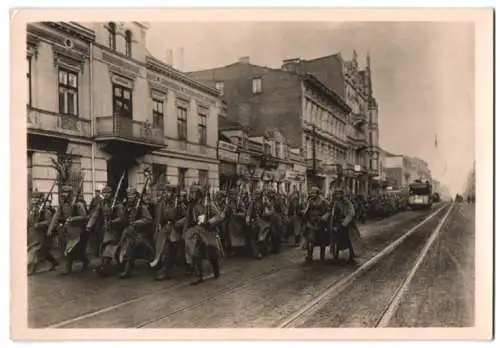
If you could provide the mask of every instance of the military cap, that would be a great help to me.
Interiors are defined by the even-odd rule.
[[[310,192],[313,193],[319,193],[320,191],[321,190],[317,187],[316,186],[312,187]]]
[[[107,186],[103,188],[101,192],[104,193],[112,193],[112,189],[108,186]]]
[[[136,194],[137,194],[137,190],[135,188],[131,187],[129,187],[128,189],[127,187],[126,193],[127,195]]]
[[[201,186],[197,185],[192,185],[190,188],[190,192],[193,193],[201,193],[202,191],[202,190]]]
[[[177,186],[176,185],[167,183],[168,184],[164,184],[164,190],[172,191],[177,189]]]
[[[71,185],[63,185],[61,189],[63,191],[61,192],[69,193],[67,192],[72,192],[73,188]]]

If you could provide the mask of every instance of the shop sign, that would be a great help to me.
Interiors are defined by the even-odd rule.
[[[238,154],[237,149],[239,148],[235,145],[227,142],[222,141],[218,141],[218,156],[219,160],[233,163],[237,163],[238,161]]]
[[[301,173],[305,173],[307,169],[304,165],[294,164],[293,167],[294,171],[297,172]]]
[[[250,164],[251,162],[251,158],[249,153],[244,152],[240,152],[239,157],[239,163],[244,164]]]
[[[218,141],[218,148],[221,149],[231,152],[237,152],[238,148],[238,146],[228,142],[222,141]]]
[[[218,156],[219,160],[232,163],[237,163],[238,161],[238,153],[234,152],[226,151],[228,150],[219,149],[218,152]]]

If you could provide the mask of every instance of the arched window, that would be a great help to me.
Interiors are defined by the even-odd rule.
[[[132,34],[130,30],[127,30],[125,33],[125,44],[126,56],[131,57],[132,53],[131,54],[132,48]]]
[[[116,25],[114,22],[110,22],[109,24],[108,22],[108,41],[109,39],[108,45],[111,50],[116,50]]]

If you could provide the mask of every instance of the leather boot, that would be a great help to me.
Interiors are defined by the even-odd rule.
[[[29,277],[30,276],[34,274],[35,274],[37,266],[37,264],[35,263],[31,263],[29,264],[28,265],[28,269],[27,273]]]
[[[210,263],[212,267],[214,276],[215,279],[219,278],[220,274],[219,260],[215,257],[211,257],[210,259]]]
[[[62,275],[67,275],[72,272],[73,261],[74,261],[72,257],[70,256],[65,256],[64,259],[64,268],[62,272]]]
[[[106,276],[107,274],[108,269],[111,262],[111,259],[107,258],[103,258],[100,265],[95,268],[94,267],[94,272],[95,272],[100,276]]]
[[[168,273],[168,266],[167,261],[164,261],[162,264],[155,277],[155,280],[158,281],[166,280],[171,279],[171,278]]]
[[[312,261],[313,255],[313,246],[309,243],[308,242],[307,249],[307,256],[305,258],[306,261]]]
[[[196,277],[190,284],[191,285],[196,285],[201,283],[204,281],[203,278],[202,259],[199,257],[193,257],[193,263],[194,273]]]

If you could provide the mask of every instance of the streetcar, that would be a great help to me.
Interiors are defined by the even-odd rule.
[[[409,185],[409,190],[408,205],[412,210],[421,209],[427,209],[431,208],[433,203],[434,203],[434,199],[432,191],[432,185],[428,182],[424,182],[417,180]]]
[[[434,192],[432,196],[433,196],[433,199],[434,203],[439,203],[441,200],[440,194],[438,192]]]

